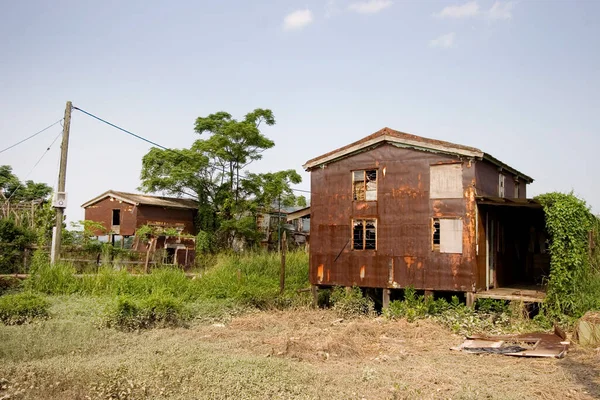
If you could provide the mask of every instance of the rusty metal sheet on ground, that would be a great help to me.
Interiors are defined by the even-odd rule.
[[[502,335],[498,336],[476,335],[468,336],[462,344],[452,348],[452,350],[461,351],[478,354],[485,353],[499,354],[523,357],[539,357],[562,358],[567,354],[568,348],[570,343],[567,341],[563,332],[556,328],[554,334],[542,333],[531,333],[516,335]]]

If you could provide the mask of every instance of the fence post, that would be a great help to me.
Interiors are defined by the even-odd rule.
[[[285,287],[285,276],[286,262],[287,240],[286,236],[286,232],[284,229],[282,237],[281,238],[281,257],[280,280],[280,294],[283,294]]]

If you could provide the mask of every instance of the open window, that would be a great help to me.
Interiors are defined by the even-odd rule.
[[[376,250],[377,244],[376,219],[358,219],[353,221],[353,238],[352,248],[355,250]]]
[[[434,218],[432,222],[432,250],[441,253],[449,253],[462,254],[463,221],[461,219],[453,218]]]
[[[362,201],[377,201],[377,169],[372,170],[358,170],[352,172],[353,182],[353,200]]]
[[[112,212],[112,225],[115,226],[119,226],[120,224],[120,209],[113,209]]]

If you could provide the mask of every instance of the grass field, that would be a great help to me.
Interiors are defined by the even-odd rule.
[[[267,399],[271,398],[326,399],[588,399],[600,397],[600,355],[597,350],[574,348],[565,359],[527,359],[493,355],[476,355],[453,352],[449,348],[460,343],[463,339],[431,320],[419,320],[413,323],[376,318],[340,319],[333,311],[302,308],[283,311],[260,311],[223,300],[199,299],[192,303],[198,315],[187,328],[157,329],[129,333],[98,327],[102,312],[114,297],[67,295],[49,297],[51,319],[18,326],[0,326],[0,399]]]

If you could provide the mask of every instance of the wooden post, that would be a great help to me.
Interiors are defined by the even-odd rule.
[[[67,101],[66,106],[63,124],[63,131],[61,149],[61,154],[59,176],[57,192],[65,192],[66,180],[67,159],[69,139],[70,125],[72,105],[71,101]],[[60,253],[62,234],[62,230],[64,214],[64,208],[60,207],[56,207],[56,228],[54,232],[55,237],[52,242],[51,263],[54,264],[60,257]]]
[[[154,239],[155,238],[150,238],[148,245],[148,247],[145,262],[144,270],[145,274],[148,274],[149,272],[149,262],[150,254],[152,247]]]
[[[317,285],[311,285],[311,290],[313,301],[312,299],[312,304],[313,308],[317,308],[318,306],[318,289]]]
[[[286,260],[287,242],[286,231],[284,230],[282,235],[281,238],[281,257],[280,280],[280,294],[283,294],[285,287],[285,278]]]
[[[475,303],[475,293],[471,292],[467,292],[465,293],[466,303],[467,307],[473,308]]]
[[[382,304],[382,308],[385,309],[389,307],[390,299],[390,289],[384,288],[383,291]]]

